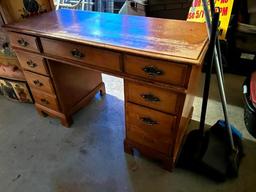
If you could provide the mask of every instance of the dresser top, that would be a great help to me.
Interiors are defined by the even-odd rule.
[[[114,14],[109,13],[91,12],[72,10],[63,9],[56,11],[54,11],[26,19],[18,23],[9,24],[5,26],[8,30],[20,32],[28,34],[60,39],[108,48],[120,51],[126,51],[132,53],[141,54],[149,56],[182,62],[186,62],[194,64],[200,64],[207,49],[208,41],[206,28],[205,24],[185,21],[164,19]]]

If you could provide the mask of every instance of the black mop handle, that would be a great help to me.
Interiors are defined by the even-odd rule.
[[[214,44],[214,55],[217,79],[218,83],[220,97],[224,115],[226,127],[228,132],[229,138],[230,143],[232,150],[236,150],[235,149],[232,132],[229,121],[228,116],[227,108],[227,104],[224,87],[223,82],[223,78],[220,65],[222,64],[220,53],[220,49],[218,53],[218,50],[216,44]],[[207,0],[202,0],[204,10],[205,14],[206,22],[208,31],[209,39],[211,36],[210,29],[212,29],[211,23],[210,16],[208,8]],[[213,0],[210,0],[211,11],[215,9]]]
[[[206,69],[205,79],[203,97],[202,106],[201,110],[200,125],[199,129],[202,135],[204,134],[205,121],[207,108],[208,101],[209,95],[210,85],[212,68],[213,64],[214,55],[214,50],[216,42],[216,40],[218,36],[217,29],[218,29],[219,17],[219,13],[214,13],[213,18],[211,29],[211,33],[209,46],[207,54]]]

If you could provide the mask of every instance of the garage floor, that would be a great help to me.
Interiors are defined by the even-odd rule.
[[[246,155],[241,165],[239,179],[230,180],[222,184],[218,184],[201,176],[178,168],[172,174],[160,168],[158,163],[138,156],[134,157],[123,152],[124,125],[123,86],[123,80],[104,75],[108,95],[102,98],[98,94],[89,106],[77,113],[74,117],[74,123],[71,129],[64,128],[54,119],[40,117],[36,112],[33,105],[16,103],[0,97],[0,191],[7,192],[79,192],[98,191],[102,192],[129,191],[146,191],[150,192],[161,191],[171,192],[225,191],[240,192],[255,191],[256,165],[256,144],[246,131],[243,122],[243,112],[241,96],[241,88],[243,77],[231,75],[226,75],[226,85],[228,85],[228,99],[230,104],[229,108],[232,122],[243,132],[245,137],[244,144]],[[207,123],[211,124],[221,117],[221,107],[218,101],[218,95],[216,91],[216,86],[212,86],[211,96]],[[194,119],[189,127],[198,127],[201,99],[197,97],[195,103]],[[198,89],[198,95],[202,92]]]

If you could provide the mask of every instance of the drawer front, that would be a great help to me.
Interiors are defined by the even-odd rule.
[[[180,86],[185,87],[188,81],[188,76],[190,72],[188,65],[182,64],[176,64],[171,62],[160,60],[150,59],[136,56],[126,55],[125,54],[124,61],[124,68],[126,73],[132,75],[140,76],[141,77],[146,78],[149,80],[162,82]]]
[[[36,74],[31,72],[25,71],[24,72],[25,76],[29,85],[31,88],[35,88],[42,91],[47,92],[45,93],[55,94],[54,91],[51,81],[52,80],[48,77],[41,75]]]
[[[32,51],[36,52],[40,52],[37,41],[37,38],[33,36],[26,35],[17,33],[10,32],[8,33],[10,40],[10,42],[13,47],[16,47]]]
[[[120,61],[121,55],[121,54],[114,52],[98,48],[93,48],[95,47],[81,45],[67,42],[63,42],[49,39],[41,38],[41,40],[44,52],[45,53],[49,55],[63,57],[69,59],[75,60],[80,62],[88,64],[93,65],[111,70],[117,71],[121,71]]]
[[[35,89],[31,89],[32,93],[36,103],[40,104],[48,108],[52,109],[56,111],[59,111],[59,106],[57,100],[56,95],[47,94],[43,92],[39,91]]]
[[[126,91],[125,92],[127,101],[128,101],[148,107],[164,112],[173,114],[177,114],[179,109],[179,107],[182,101],[182,95],[175,92],[170,91],[156,87],[152,86],[148,86],[137,83],[131,81],[125,80],[125,87]]]
[[[137,104],[126,103],[126,116],[127,134],[127,138],[142,144],[143,140],[148,140],[144,138],[151,138],[152,142],[152,146],[149,146],[157,150],[163,150],[155,146],[166,145],[170,145],[172,141],[172,136],[173,128],[176,122],[176,117],[174,116],[169,115],[140,106],[136,105]],[[134,133],[136,135],[140,134],[142,138],[138,139],[137,140],[138,135],[137,137],[133,138]],[[150,142],[149,141],[144,144],[148,146]]]
[[[44,60],[42,56],[35,54],[30,53],[16,50],[17,51],[15,51],[21,65],[24,69],[32,71],[40,74],[47,75],[48,75],[48,72],[47,67]]]
[[[168,154],[170,151],[170,144],[166,142],[161,142],[160,140],[153,137],[151,137],[145,134],[135,130],[128,130],[127,133],[127,138],[130,140],[142,145],[146,146],[163,153],[166,154]]]

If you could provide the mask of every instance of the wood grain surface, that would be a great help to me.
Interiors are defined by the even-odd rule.
[[[189,59],[191,63],[200,64],[206,48],[208,39],[205,24],[178,20],[173,20],[145,17],[113,14],[109,13],[89,12],[85,12],[74,10],[63,10],[53,11],[43,15],[30,18],[18,23],[11,24],[4,26],[11,30],[29,33],[33,35],[45,36],[87,44],[114,49],[117,50],[126,51],[145,55],[146,53],[150,56],[160,57],[160,55],[165,59],[181,61],[187,62]]]

